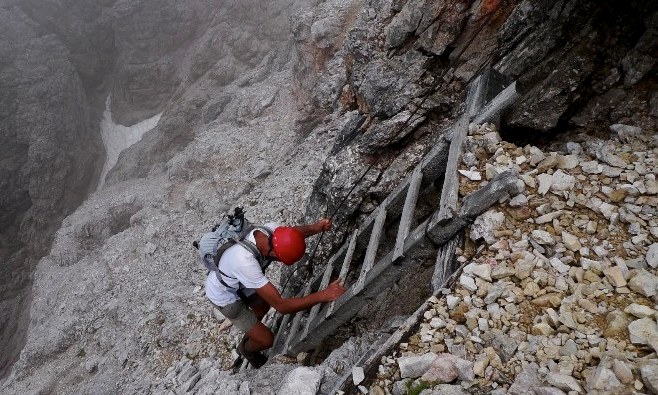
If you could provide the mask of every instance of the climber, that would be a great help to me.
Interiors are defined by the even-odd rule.
[[[240,330],[245,333],[237,348],[239,353],[258,369],[268,360],[262,352],[272,346],[274,337],[272,331],[260,321],[273,306],[281,314],[288,314],[307,309],[319,303],[334,301],[346,291],[338,280],[333,282],[325,289],[300,298],[283,298],[277,289],[268,279],[264,273],[263,262],[278,261],[290,266],[304,256],[306,246],[304,239],[308,237],[330,229],[332,225],[331,220],[323,218],[312,224],[290,227],[269,223],[248,233],[241,244],[231,245],[221,256],[218,261],[219,275],[213,272],[209,273],[205,285],[206,295],[216,308]]]

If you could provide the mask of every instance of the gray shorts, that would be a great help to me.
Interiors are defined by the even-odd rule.
[[[214,306],[239,329],[246,334],[253,326],[259,322],[255,314],[243,300],[239,300],[222,307]]]

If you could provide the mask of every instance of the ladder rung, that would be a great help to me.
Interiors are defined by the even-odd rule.
[[[279,343],[281,339],[281,336],[285,333],[286,327],[287,324],[290,319],[291,315],[289,314],[285,314],[287,315],[283,315],[281,322],[276,330],[276,336],[271,350],[275,350]],[[271,356],[271,351],[270,354]]]
[[[300,337],[304,338],[308,333],[311,323],[316,316],[321,306],[321,302],[312,307],[306,322],[306,327],[302,336]],[[333,262],[330,261],[327,265],[324,274],[319,290],[325,289],[329,283],[333,269]]]
[[[291,342],[295,337],[299,329],[300,324],[302,316],[304,315],[305,311],[298,311],[293,319],[290,330],[288,334],[286,342],[284,348],[284,353],[288,351]],[[310,294],[311,287],[309,283],[306,287],[302,296],[306,296]]]
[[[457,169],[459,165],[464,143],[468,132],[468,120],[466,115],[462,115],[454,126],[454,130],[453,137],[449,151],[449,155],[440,198],[438,216],[435,220],[441,220],[453,217],[452,212],[457,209],[458,198],[459,180]]]
[[[377,216],[375,222],[366,252],[365,258],[361,270],[361,272],[357,281],[354,286],[352,294],[355,295],[363,288],[367,274],[373,266],[378,248],[386,217],[386,208],[380,206],[378,215]]]
[[[406,197],[396,240],[393,258],[394,262],[398,258],[402,257],[403,253],[404,242],[408,235],[410,230],[413,214],[417,201],[423,175],[420,166],[417,166],[413,172]]]
[[[489,121],[497,116],[511,105],[518,99],[519,95],[516,89],[516,80],[500,92],[497,96],[484,106],[472,122],[479,124]]]
[[[358,235],[358,231],[355,231],[352,235],[341,269],[339,276],[339,280],[344,284],[347,276],[353,256],[355,249]],[[326,318],[332,313],[336,302],[332,301],[329,305],[327,309]]]

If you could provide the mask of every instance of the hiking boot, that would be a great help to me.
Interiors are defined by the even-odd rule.
[[[244,336],[237,348],[238,353],[244,357],[253,367],[257,369],[263,366],[267,362],[268,358],[263,353],[259,352],[255,352],[247,351],[245,345],[248,338]]]

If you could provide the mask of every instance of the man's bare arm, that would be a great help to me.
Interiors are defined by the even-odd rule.
[[[303,297],[295,298],[282,298],[279,292],[273,284],[269,282],[263,287],[256,289],[256,292],[271,306],[280,313],[285,314],[295,313],[309,308],[319,303],[328,302],[335,300],[339,297],[347,290],[340,284],[339,280],[336,280],[325,289],[308,295]]]
[[[294,227],[301,232],[304,236],[306,238],[322,232],[330,230],[332,226],[332,221],[326,218],[322,218],[316,222],[312,224],[296,226]]]

